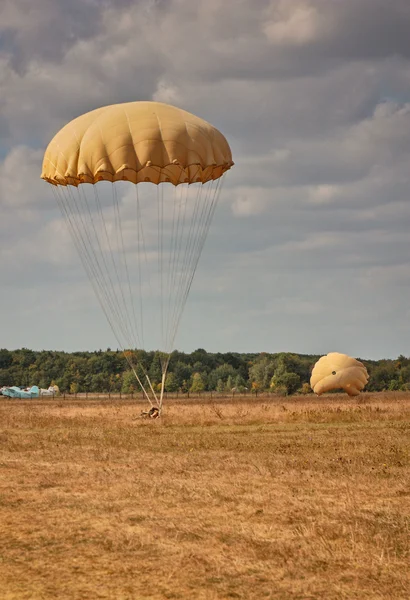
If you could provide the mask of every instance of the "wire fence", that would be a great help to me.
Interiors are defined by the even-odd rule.
[[[164,401],[173,401],[184,402],[192,401],[211,402],[219,400],[245,399],[249,400],[259,398],[271,399],[280,398],[283,396],[272,391],[249,390],[245,391],[225,391],[221,392],[215,391],[193,392],[164,392]],[[42,399],[80,400],[94,400],[141,402],[146,402],[146,398],[142,392],[133,392],[129,393],[115,392],[79,392],[77,393],[63,393],[41,396]]]

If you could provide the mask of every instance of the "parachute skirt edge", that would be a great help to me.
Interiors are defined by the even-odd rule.
[[[113,183],[119,181],[128,181],[135,184],[149,182],[158,185],[161,183],[170,183],[175,186],[182,184],[200,183],[204,184],[210,181],[218,179],[234,165],[233,161],[220,165],[210,165],[204,168],[199,164],[192,164],[184,168],[174,163],[161,167],[153,165],[148,165],[137,171],[128,167],[120,169],[116,171],[110,170],[100,170],[95,173],[79,173],[75,175],[68,173],[62,174],[45,161],[41,178],[47,182],[55,186],[65,186],[70,185],[76,187],[84,183],[95,184],[101,181],[108,181]]]

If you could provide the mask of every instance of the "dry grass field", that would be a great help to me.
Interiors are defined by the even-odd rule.
[[[168,403],[161,422],[137,419],[142,406],[122,401],[0,400],[0,600],[188,599],[201,600],[232,599],[410,599],[410,394],[363,394],[359,401],[337,396],[245,401]]]

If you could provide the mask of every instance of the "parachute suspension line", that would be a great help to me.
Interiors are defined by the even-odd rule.
[[[91,283],[98,300],[110,326],[119,346],[123,353],[129,366],[149,403],[153,406],[151,399],[144,386],[117,332],[117,327],[121,330],[125,340],[128,336],[126,331],[123,328],[123,324],[118,309],[118,298],[112,298],[107,287],[105,278],[94,249],[89,238],[85,236],[87,229],[78,207],[75,196],[69,187],[67,191],[67,195],[70,202],[65,201],[63,192],[57,186],[52,186],[56,200],[67,223],[68,227],[86,273]],[[157,400],[154,390],[150,387],[156,400]],[[143,372],[147,376],[145,369],[141,364]],[[102,254],[104,263],[106,264],[104,254]],[[77,210],[77,216],[75,212],[74,205]],[[106,269],[109,277],[109,270]],[[97,234],[96,236],[98,242],[99,242]]]
[[[118,254],[122,255],[124,268],[127,281],[131,307],[134,320],[134,330],[131,322],[130,311],[126,302],[124,290],[118,277],[118,270],[116,267],[117,278],[122,297],[124,309],[124,314],[128,321],[130,334],[128,337],[128,343],[129,347],[140,345],[142,348],[139,338],[135,312],[135,307],[132,296],[131,284],[127,262],[122,229],[121,217],[118,197],[115,185],[112,184],[113,191],[114,209],[116,229],[116,234],[118,250]],[[143,364],[139,363],[152,394],[155,400],[158,404],[158,399],[148,374]],[[136,377],[138,382],[147,398],[150,397],[137,374],[134,368],[131,369]],[[115,267],[117,265],[114,260]],[[151,400],[149,400],[152,406]],[[142,220],[141,225],[142,228]]]
[[[169,356],[164,369],[163,367],[161,385],[160,398],[158,403],[159,413],[161,413],[162,409],[165,386],[165,385],[167,370],[169,362]]]
[[[113,284],[110,272],[97,230],[89,202],[86,193],[82,187],[77,188],[79,198],[82,198],[88,212],[91,227],[86,226],[85,231],[89,237],[90,244],[96,259],[96,281],[110,309],[115,317],[115,321],[121,325],[121,330],[124,327],[122,321],[120,308],[116,297],[114,284]],[[93,232],[96,240],[96,247],[93,243],[89,232]],[[103,218],[100,204],[98,201],[97,206],[100,210],[104,226],[105,222]],[[104,268],[103,269],[98,258],[100,254]],[[94,195],[98,191],[94,189]],[[126,335],[124,331],[122,335]],[[97,216],[99,214],[97,210]]]
[[[144,395],[148,401],[152,408],[154,405],[141,380],[132,362],[127,354],[126,350],[122,349],[123,353],[129,366],[142,390]],[[141,363],[142,370],[144,371],[144,375],[145,373],[145,369]]]
[[[104,250],[101,245],[100,239],[93,223],[92,213],[88,204],[86,193],[83,193],[84,200],[89,210],[92,227],[94,230],[97,246],[95,248],[90,239],[93,254],[96,258],[96,266],[97,284],[102,294],[101,300],[105,299],[108,307],[112,312],[125,340],[128,344],[131,342],[130,331],[124,318],[124,314],[121,308],[121,299],[115,289],[115,285],[107,263]],[[94,187],[95,198],[97,202],[97,206],[101,209],[101,206],[96,188]],[[101,256],[105,271],[102,267],[98,258],[98,251]],[[115,274],[119,280],[117,267],[114,261]],[[102,210],[100,210],[104,225],[105,227],[105,223]],[[91,228],[86,227],[87,235]],[[123,342],[120,347],[124,347]]]
[[[180,269],[179,280],[177,287],[177,294],[172,317],[172,325],[170,331],[170,336],[169,345],[172,346],[174,337],[175,337],[174,332],[176,328],[181,307],[181,299],[183,296],[183,291],[188,273],[190,258],[190,254],[194,238],[195,228],[201,204],[202,204],[202,210],[204,206],[202,199],[202,193],[204,188],[202,184],[197,186],[197,191],[192,214],[189,225],[189,229],[185,245],[185,249],[182,258],[182,265]]]
[[[105,194],[100,198],[97,184],[92,186],[93,190],[86,184],[78,186],[75,194],[73,186],[52,187],[68,226],[82,263],[96,295],[119,346],[145,397],[151,405],[155,402],[161,412],[163,402],[166,377],[176,336],[222,187],[223,177],[203,184],[199,182],[187,185],[174,186],[163,184],[156,186],[157,207],[148,204],[148,230],[144,225],[138,185],[135,185],[136,205],[133,218],[137,220],[134,240],[129,238],[123,209],[127,207],[121,202],[117,187],[111,183],[111,201],[107,205]],[[153,325],[160,330],[162,340],[160,357],[162,378],[158,394],[143,363],[139,361],[133,366],[136,355],[125,350],[144,346],[144,296],[152,278],[156,279],[152,263],[152,253],[157,245],[158,299],[161,316]],[[126,254],[126,244],[136,253],[136,278],[132,280],[129,259]],[[152,208],[157,214],[156,232],[149,227]],[[138,286],[139,305],[137,305],[133,292],[132,281]]]
[[[115,235],[108,236],[107,227],[106,225],[98,191],[98,183],[94,187],[95,200],[98,205],[104,231],[107,232],[108,244],[114,271],[117,289],[113,284],[112,292],[116,299],[119,312],[123,323],[123,327],[126,332],[126,339],[128,347],[134,347],[136,341],[135,338],[136,333],[133,328],[126,298],[126,292],[122,283],[125,273],[121,273],[122,269],[125,271],[124,263],[121,265],[121,245],[120,243],[122,234],[119,207],[116,189],[112,186],[111,194],[113,202],[114,224]],[[110,236],[113,241],[116,241],[116,246],[113,252]]]
[[[161,184],[156,186],[157,194],[157,219],[158,241],[158,272],[160,296],[160,313],[161,335],[161,345],[163,345],[164,331],[164,301],[163,280],[164,276],[163,269],[163,225],[164,213],[163,192],[163,188]],[[163,370],[162,360],[161,356],[161,365]]]
[[[176,302],[178,295],[178,290],[181,280],[183,272],[183,264],[180,266],[180,261],[184,262],[184,255],[181,256],[185,230],[185,226],[187,219],[187,214],[188,198],[190,189],[189,186],[183,187],[181,186],[175,190],[174,200],[178,206],[178,212],[176,238],[175,251],[173,262],[172,275],[170,280],[169,298],[167,320],[167,336],[165,342],[165,347],[169,356],[172,351],[172,343],[170,343],[170,335],[172,324],[172,319],[176,306]],[[174,291],[173,305],[171,305],[171,299]],[[199,186],[198,193],[202,189]]]
[[[125,329],[127,334],[126,339],[129,348],[136,347],[139,342],[138,330],[135,322],[135,332],[134,336],[130,318],[130,312],[125,298],[125,294],[119,276],[117,265],[111,244],[109,244],[113,265],[116,273],[118,285],[120,290],[123,303],[124,312],[123,313],[128,320],[129,330],[123,319]],[[113,195],[116,229],[118,248],[118,253],[122,252],[124,259],[124,264],[132,308],[135,317],[135,308],[132,299],[131,285],[127,263],[123,237],[120,212],[118,199],[115,187],[114,186]],[[152,406],[152,403],[146,390],[141,380],[137,375],[136,371],[128,357],[125,351],[124,345],[120,344],[124,354],[140,386]],[[140,366],[148,383],[154,398],[158,402],[156,395],[145,367],[140,362]],[[103,215],[97,189],[96,191],[96,198],[100,207],[100,212],[103,219]],[[117,297],[118,306],[120,304]],[[107,230],[105,225],[105,232]],[[107,233],[108,241],[109,237]]]
[[[167,283],[166,287],[167,293],[167,303],[165,321],[165,340],[163,346],[165,351],[167,351],[167,346],[166,342],[168,334],[169,324],[169,316],[173,289],[172,284],[174,279],[178,234],[180,223],[180,205],[178,205],[178,199],[177,197],[178,187],[173,185],[172,198],[172,218],[171,237],[169,247],[169,251],[167,275]],[[177,213],[177,205],[179,209]]]
[[[91,281],[95,282],[94,290],[100,303],[104,297],[108,307],[112,313],[111,319],[116,321],[120,329],[123,330],[123,335],[126,335],[118,308],[116,305],[116,299],[114,294],[107,279],[106,274],[101,266],[96,250],[92,242],[91,235],[91,228],[87,226],[85,222],[86,214],[79,205],[81,199],[78,190],[76,195],[73,191],[70,186],[67,186],[68,201],[65,205],[67,210],[71,211],[71,216],[81,241],[80,250],[84,248],[86,260],[89,268],[87,272],[91,274]]]
[[[184,251],[182,258],[182,266],[180,270],[180,274],[178,283],[176,287],[177,291],[169,334],[168,346],[172,348],[175,338],[178,325],[184,306],[184,300],[186,285],[189,279],[192,262],[192,253],[194,246],[195,238],[197,234],[200,221],[206,206],[207,196],[202,200],[203,185],[201,184],[197,189],[196,197],[192,214]]]
[[[143,308],[142,269],[141,250],[144,256],[145,265],[148,269],[148,259],[146,247],[141,208],[141,206],[138,189],[138,185],[135,185],[136,203],[137,229],[137,251],[138,273],[138,280],[140,291],[139,295],[140,303],[141,338],[143,343],[141,347],[144,347],[143,324]],[[142,363],[140,365],[143,371],[154,398],[158,404],[157,396],[154,390],[150,379],[148,373]],[[152,295],[151,282],[149,279],[149,286]]]
[[[153,395],[158,405],[158,399],[156,394],[153,388],[151,381],[147,372],[145,370],[145,376],[150,388]]]
[[[170,344],[171,331],[172,329],[173,315],[176,309],[179,288],[183,271],[184,254],[181,253],[184,246],[185,228],[187,220],[187,207],[192,208],[192,203],[188,202],[190,189],[189,185],[185,187],[181,186],[176,188],[175,201],[178,208],[177,230],[176,237],[178,242],[175,247],[176,251],[173,260],[172,276],[170,284],[168,309],[167,318],[167,334],[165,342],[165,348],[169,356],[172,351]]]
[[[168,300],[166,312],[166,316],[165,335],[163,339],[163,346],[165,353],[165,359],[163,365],[163,377],[162,392],[160,400],[160,407],[162,402],[166,375],[170,360],[173,347],[169,343],[172,314],[175,307],[178,289],[175,283],[177,276],[183,244],[185,225],[187,218],[187,207],[189,204],[188,199],[190,188],[189,186],[173,186],[172,211],[172,224],[168,264],[167,291]]]
[[[160,295],[161,327],[161,346],[164,347],[164,250],[163,246],[164,236],[164,190],[163,185],[158,185],[157,188],[158,224],[158,251],[159,263]],[[161,414],[165,385],[166,375],[170,358],[168,354],[165,359],[161,352],[160,359],[162,376],[161,378],[160,397],[158,405],[159,411]]]
[[[174,292],[174,286],[181,248],[182,244],[186,215],[188,191],[188,186],[173,186],[172,211],[172,224],[168,264],[167,283],[167,293],[168,301],[166,311],[166,315],[165,336],[163,340],[163,346],[167,356],[166,367],[167,369],[172,349],[168,345],[171,312],[172,302],[171,302]]]
[[[177,186],[173,186],[172,216],[171,239],[168,245],[169,249],[168,264],[166,278],[166,283],[164,280],[164,250],[163,246],[164,232],[164,211],[163,186],[157,186],[157,204],[158,234],[158,248],[160,279],[161,326],[161,346],[165,351],[165,356],[161,353],[160,358],[162,375],[161,380],[159,406],[160,413],[162,409],[166,377],[170,359],[170,352],[167,352],[165,340],[168,335],[168,325],[172,291],[172,281],[174,278],[176,248],[177,248],[175,232],[179,229],[181,202],[179,205],[177,228],[175,226],[175,217],[177,202]],[[168,301],[165,315],[165,291],[166,289]]]
[[[215,211],[223,185],[224,175],[218,179],[213,193],[208,193],[206,200],[210,196],[209,206],[207,208],[205,200],[203,204],[206,209],[204,212],[205,218],[202,223],[200,235],[197,237],[196,250],[192,255],[192,259],[190,267],[188,271],[188,278],[183,296],[178,318],[173,331],[173,335],[171,341],[171,346],[173,346],[176,334],[191,287],[198,264],[207,236]],[[209,189],[211,191],[211,185]]]
[[[189,270],[190,268],[192,251],[195,243],[195,238],[197,234],[198,227],[201,217],[206,205],[207,197],[203,198],[203,190],[208,191],[209,187],[205,189],[202,184],[198,186],[194,208],[194,213],[190,225],[189,234],[186,243],[183,265],[181,271],[181,283],[178,288],[178,300],[175,307],[174,321],[171,340],[172,345],[175,337],[181,311],[183,310],[183,302],[184,290],[186,286],[186,281],[189,276]]]
[[[118,274],[118,268],[114,252],[108,234],[98,193],[95,185],[94,188],[96,201],[98,206],[107,236],[112,262],[117,278],[119,288],[122,293],[123,306],[125,312],[120,313],[120,318],[123,325],[122,329],[125,340],[130,348],[132,347],[132,336],[130,336],[130,331],[127,327],[123,315],[129,315],[125,301],[125,297]],[[152,407],[153,405],[151,399],[145,387],[137,373],[135,368],[124,346],[120,339],[119,343],[124,355],[144,394]],[[147,373],[144,366],[140,364],[143,372],[148,381],[152,393],[157,401],[155,393],[152,387]],[[117,302],[117,311],[119,314],[121,309],[120,300],[116,294],[115,296],[115,289],[113,285],[114,296]],[[117,218],[118,227],[120,227],[120,223]],[[119,239],[117,235],[117,240]]]
[[[73,218],[73,213],[70,213],[68,209],[68,205],[61,190],[57,187],[52,186],[58,204],[67,224],[81,261],[107,319],[120,346],[122,345],[114,327],[112,314],[107,310],[98,292],[98,281],[95,270],[95,265],[92,264],[88,250],[84,244],[84,240],[81,234],[75,226],[75,221]]]
[[[113,275],[118,279],[118,272],[115,260],[115,257],[111,241],[111,237],[108,233],[107,226],[104,216],[97,188],[93,185],[94,200],[97,214],[100,220],[100,229],[103,235],[105,234],[105,239],[106,247],[108,250],[108,254],[107,258],[112,264]],[[107,293],[113,298],[112,302],[115,307],[115,311],[117,315],[117,321],[121,321],[121,329],[125,338],[129,337],[124,331],[125,326],[120,305],[117,294],[115,292],[115,286],[109,265],[105,259],[105,253],[102,247],[103,241],[100,241],[97,235],[98,244],[101,249],[101,251],[106,269],[107,277]],[[122,343],[120,347],[124,347]]]
[[[97,185],[93,186],[95,204],[97,209],[97,213],[100,217],[101,225],[100,230],[105,236],[108,251],[101,244],[99,235],[97,237],[98,246],[101,251],[107,275],[107,291],[113,299],[121,326],[123,336],[127,346],[131,347],[133,343],[133,332],[129,322],[129,315],[127,309],[123,287],[121,282],[120,269],[117,264],[116,255],[118,256],[118,251],[113,250],[112,241],[116,240],[114,235],[109,235],[106,222],[99,195]],[[111,259],[112,269],[113,273],[111,274],[109,265],[105,257],[108,253],[107,259]],[[122,343],[122,348],[126,345]],[[115,223],[116,227],[117,230],[117,223]]]
[[[131,287],[131,283],[128,266],[124,242],[119,204],[117,190],[115,184],[111,183],[113,192],[114,204],[117,215],[117,221],[121,245],[123,264],[125,273],[131,311],[128,311],[126,304],[126,313],[130,326],[130,331],[134,333],[134,347],[141,345],[139,339],[135,308]],[[131,313],[132,311],[133,323],[131,321]]]
[[[137,254],[138,282],[140,293],[138,294],[139,300],[139,306],[140,326],[142,345],[141,347],[144,348],[144,337],[143,314],[143,298],[142,277],[141,254],[140,250],[141,246],[143,250],[146,258],[146,252],[143,232],[142,227],[141,213],[138,190],[138,185],[135,186],[136,200],[137,231]]]
[[[177,201],[177,186],[173,186],[173,196],[172,203],[173,207],[172,214],[172,223],[171,236],[169,256],[168,262],[167,277],[167,283],[166,287],[167,289],[168,303],[166,311],[166,332],[168,329],[169,313],[170,309],[171,295],[172,288],[171,287],[171,282],[173,278],[173,273],[175,266],[176,241],[175,230],[175,217]],[[178,215],[177,231],[178,231],[179,221],[180,212],[179,210]]]
[[[123,333],[124,337],[128,337],[127,328],[121,313],[121,308],[117,298],[109,269],[105,258],[105,254],[101,245],[99,237],[88,201],[87,196],[82,187],[77,189],[78,205],[76,202],[76,195],[71,190],[72,205],[76,207],[79,218],[78,228],[81,234],[80,223],[83,227],[83,232],[85,243],[90,250],[89,255],[92,263],[94,262],[95,270],[94,268],[96,282],[98,290],[102,295],[111,311],[115,320],[119,325]],[[81,197],[88,211],[81,210]],[[87,212],[89,216],[89,224],[86,224]],[[96,243],[93,242],[92,232],[94,234]],[[101,262],[99,258],[101,255]]]
[[[205,198],[202,198],[204,188],[202,184],[196,188],[184,186],[174,188],[174,200],[172,210],[172,220],[171,237],[169,247],[167,287],[168,307],[166,318],[166,335],[164,347],[166,357],[162,362],[162,369],[166,374],[176,334],[189,293],[205,240],[214,212],[218,198],[219,180],[216,185],[212,181],[206,188]],[[189,206],[193,208],[187,235],[185,235],[185,229],[187,206],[187,196],[190,190],[196,191],[196,199],[192,198],[193,202],[189,202]],[[160,201],[158,215],[161,220],[161,203]],[[173,306],[171,300],[173,296],[172,289],[175,290]]]

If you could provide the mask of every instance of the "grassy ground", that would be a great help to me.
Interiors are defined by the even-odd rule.
[[[162,422],[136,419],[141,407],[128,403],[0,400],[0,600],[97,599],[123,600],[172,598],[202,600],[231,599],[410,599],[410,395],[366,394],[358,402],[342,396],[251,402],[168,404]]]

